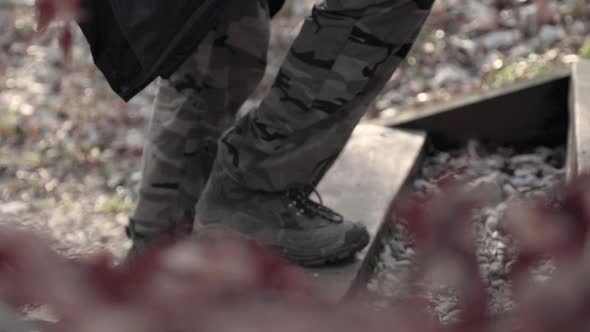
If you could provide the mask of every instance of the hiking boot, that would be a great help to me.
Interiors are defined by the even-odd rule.
[[[180,227],[175,228],[171,227],[167,229],[163,229],[156,227],[145,226],[150,223],[142,222],[140,223],[135,220],[130,219],[129,223],[125,230],[128,238],[132,241],[132,245],[125,258],[125,262],[126,262],[139,256],[147,250],[184,237],[187,237],[191,232],[192,223],[185,223]]]
[[[234,180],[217,165],[197,206],[194,232],[197,237],[210,238],[237,236],[244,239],[258,242],[291,262],[304,266],[317,266],[341,261],[350,258],[363,249],[369,242],[369,234],[364,226],[346,220],[340,215],[318,202],[311,200],[309,195],[315,190],[308,188],[295,189],[277,193],[254,191],[242,186]]]

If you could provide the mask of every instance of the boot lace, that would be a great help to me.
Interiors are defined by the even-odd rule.
[[[289,200],[289,207],[295,208],[298,212],[296,213],[311,217],[319,217],[334,223],[339,223],[343,222],[343,216],[337,213],[324,205],[322,198],[318,191],[312,187],[304,187],[302,188],[294,189],[287,191],[287,196]],[[319,203],[311,199],[310,196],[312,193],[316,195]]]

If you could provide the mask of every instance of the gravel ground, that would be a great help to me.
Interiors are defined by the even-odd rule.
[[[30,1],[0,1],[0,223],[34,229],[54,240],[55,248],[68,255],[77,255],[105,249],[120,257],[129,244],[123,234],[123,226],[136,198],[135,189],[140,177],[138,173],[145,126],[154,92],[153,85],[126,105],[114,95],[92,63],[85,42],[80,33],[76,33],[71,64],[64,66],[55,38],[56,25],[43,37],[33,38],[34,19]],[[575,61],[578,52],[590,56],[590,44],[584,44],[590,28],[588,3],[583,0],[548,0],[549,14],[539,12],[536,2],[501,0],[439,0],[414,50],[368,113],[368,117],[391,116],[408,108],[448,99],[461,94],[470,94],[514,81],[542,74]],[[252,100],[244,106],[244,110],[252,109],[268,87],[285,51],[313,1],[293,1],[290,9],[275,20],[271,48],[271,63],[267,78]],[[399,252],[412,256],[404,246],[391,246],[391,255],[384,254],[385,265],[409,265]],[[529,175],[517,176],[512,184],[499,170],[498,178],[516,193],[526,192],[519,183]],[[387,270],[379,274],[384,293],[393,294],[393,282],[384,282],[399,275]],[[498,241],[491,232],[482,243],[492,251]],[[432,169],[449,166],[451,162],[437,164],[432,158]],[[452,157],[458,164],[463,159]]]
[[[565,155],[565,150],[563,146],[551,148],[543,147],[533,147],[518,149],[511,147],[487,147],[475,142],[470,142],[466,147],[452,151],[431,150],[426,157],[422,168],[413,184],[413,190],[416,194],[438,192],[436,183],[443,177],[450,177],[467,181],[469,186],[486,193],[490,199],[484,208],[475,213],[473,220],[473,230],[475,235],[480,272],[490,296],[490,312],[495,313],[511,309],[510,286],[506,279],[510,263],[510,250],[514,248],[510,241],[498,231],[498,224],[508,206],[524,199],[539,198],[552,200],[551,190],[563,182],[565,175],[563,167]],[[367,288],[381,298],[376,304],[382,307],[393,303],[402,296],[408,295],[407,277],[414,267],[415,250],[407,240],[406,232],[402,225],[396,223],[394,235],[385,241],[381,259],[374,277]],[[434,313],[444,322],[450,322],[458,317],[457,299],[452,290],[442,285],[428,294]],[[543,281],[551,270],[551,264],[546,264],[535,271],[537,280]]]

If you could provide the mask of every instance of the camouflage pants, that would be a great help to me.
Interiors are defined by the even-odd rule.
[[[195,205],[206,182],[214,159],[237,181],[252,189],[273,192],[317,183],[339,154],[369,105],[384,86],[413,44],[434,0],[325,0],[315,6],[312,14],[305,22],[282,66],[269,94],[263,100],[261,106],[235,122],[235,113],[256,87],[265,72],[269,33],[269,19],[266,0],[253,1],[233,0],[218,25],[196,52],[169,80],[160,80],[147,142],[144,152],[143,174],[139,200],[134,219],[146,227],[164,227],[186,225],[189,230]]]

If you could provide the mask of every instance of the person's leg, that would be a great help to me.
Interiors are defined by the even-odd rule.
[[[326,0],[316,6],[312,14],[304,24],[280,70],[272,89],[259,108],[247,114],[225,133],[220,141],[212,176],[198,205],[195,232],[204,236],[228,232],[254,239],[276,250],[287,258],[302,265],[317,265],[343,259],[362,249],[368,243],[368,234],[363,226],[347,221],[330,209],[309,199],[313,188],[337,157],[367,108],[390,78],[400,62],[408,53],[431,8],[433,0]]]
[[[252,189],[273,192],[282,191],[301,185],[316,183],[340,152],[368,106],[382,89],[401,61],[405,58],[428,14],[434,0],[325,0],[314,8],[312,15],[307,20],[282,66],[272,89],[260,107],[243,118],[228,132],[223,136],[218,157],[223,167],[235,180]]]
[[[254,1],[231,0],[219,23],[200,46],[194,55],[189,59],[167,80],[160,80],[143,156],[142,179],[139,192],[139,200],[131,220],[130,227],[131,235],[158,238],[163,234],[176,236],[190,233],[194,217],[194,208],[209,176],[217,148],[217,142],[222,133],[234,123],[236,112],[260,82],[265,71],[269,34],[269,20],[266,0]]]

